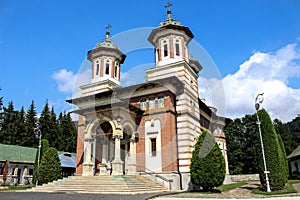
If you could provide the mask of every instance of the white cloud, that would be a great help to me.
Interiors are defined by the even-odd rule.
[[[74,84],[76,77],[76,76],[72,71],[68,71],[65,69],[61,69],[60,71],[56,72],[53,73],[52,78],[56,81],[58,85],[58,89],[60,92],[64,92],[69,93],[73,91]]]
[[[300,48],[295,44],[290,44],[273,53],[268,53],[256,52],[246,61],[240,65],[239,69],[236,73],[227,75],[222,79],[225,94],[226,106],[226,116],[231,118],[240,117],[255,112],[254,105],[255,98],[257,94],[264,92],[264,101],[262,105],[270,114],[272,118],[278,118],[285,122],[294,119],[300,111],[300,89],[290,85],[289,80],[291,78],[300,78]],[[212,87],[208,87],[211,97],[210,99],[216,94],[214,90],[210,93]],[[204,79],[207,85],[215,81],[211,79]],[[204,92],[199,94],[207,98],[208,92],[200,91]],[[217,98],[215,102],[211,101],[209,102],[215,105],[220,103]]]

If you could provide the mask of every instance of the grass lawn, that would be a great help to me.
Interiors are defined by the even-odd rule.
[[[270,195],[280,195],[284,194],[297,193],[297,192],[293,186],[292,184],[299,183],[300,183],[300,180],[289,180],[284,189],[283,190],[273,191],[269,192],[271,193],[264,191],[262,191],[260,187],[258,188],[253,189],[252,192],[253,194]]]
[[[29,189],[33,187],[32,185],[21,185],[17,186],[9,186],[7,187],[9,188],[5,189],[0,190],[0,191],[15,190],[24,190]]]
[[[228,184],[217,187],[216,189],[220,191],[221,192],[223,192],[235,189],[244,185],[249,184],[246,182],[235,182],[237,183]]]

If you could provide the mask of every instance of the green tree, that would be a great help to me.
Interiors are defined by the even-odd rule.
[[[283,189],[287,181],[286,177],[285,168],[285,163],[283,163],[283,154],[280,147],[279,140],[271,119],[268,113],[264,110],[259,110],[258,113],[261,123],[261,129],[264,146],[265,155],[267,167],[268,171],[270,172],[268,176],[269,176],[271,190],[278,190]],[[260,156],[260,163],[259,167],[260,181],[262,185],[263,189],[266,189],[266,185],[263,161],[262,156]]]
[[[18,128],[16,123],[15,123],[17,120],[17,115],[14,109],[13,103],[14,102],[10,101],[7,108],[4,107],[3,117],[2,126],[1,136],[2,140],[1,143],[14,145],[16,144],[17,134],[17,130]]]
[[[35,131],[34,131],[37,127],[37,114],[35,108],[34,101],[32,101],[32,102],[26,113],[26,117],[25,122],[27,136],[25,140],[24,138],[24,146],[33,147],[37,147],[38,145],[38,140],[35,135]]]
[[[212,189],[215,187],[222,185],[225,177],[226,172],[225,165],[225,161],[221,151],[213,135],[206,131],[204,131],[199,137],[196,144],[192,154],[191,165],[190,167],[192,182],[196,185],[207,191]]]
[[[228,124],[225,129],[226,141],[228,155],[229,165],[229,170],[231,174],[241,174],[243,173],[244,159],[243,145],[244,126],[241,120],[242,119],[235,119]]]
[[[49,148],[49,144],[48,140],[44,139],[42,139],[41,142],[40,157],[40,162],[41,164],[41,160],[44,154],[50,147]],[[35,160],[34,167],[33,178],[34,184],[35,182],[37,177],[38,169],[38,164],[39,154],[39,150],[37,149]],[[40,169],[39,170],[40,172]]]
[[[42,184],[46,183],[51,182],[60,178],[61,176],[61,166],[57,151],[55,148],[51,147],[43,154],[43,155],[40,166],[39,175],[39,183]]]
[[[48,101],[46,101],[46,103],[41,113],[41,115],[39,119],[39,128],[42,133],[42,138],[48,140],[51,147],[54,147],[53,143],[54,143],[52,136],[51,116],[49,108]]]
[[[274,121],[273,119],[274,128],[275,126],[276,133],[280,135],[282,140],[284,144],[286,154],[288,155],[293,151],[292,146],[292,139],[290,131],[287,125],[287,124],[282,123],[279,119],[275,119]]]
[[[287,127],[288,126],[291,133],[292,141],[292,151],[296,149],[300,144],[300,116],[297,117],[290,122],[287,123]]]
[[[260,145],[258,132],[258,128],[257,124],[256,117],[255,115],[247,115],[242,119],[244,126],[245,130],[243,138],[243,143],[244,143],[243,147],[244,157],[244,161],[243,161],[245,164],[243,168],[243,173],[246,174],[251,174],[258,173],[259,169],[258,167],[259,153],[258,149],[261,149]]]
[[[19,112],[16,112],[17,116],[15,117],[17,117],[17,121],[15,122],[18,126],[17,127],[17,133],[16,144],[21,146],[25,146],[24,143],[24,142],[27,138],[27,134],[26,130],[25,121],[26,116],[25,115],[24,107],[23,106]]]
[[[64,113],[61,120],[61,133],[62,139],[64,146],[61,150],[69,152],[75,152],[76,150],[76,138],[77,134],[76,128],[73,122],[69,113]]]

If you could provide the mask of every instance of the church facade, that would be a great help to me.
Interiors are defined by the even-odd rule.
[[[172,18],[170,9],[168,9],[168,18],[149,34],[148,40],[154,47],[155,66],[145,71],[146,79],[145,83],[124,87],[120,86],[120,69],[126,58],[119,48],[111,41],[109,29],[107,30],[105,39],[88,52],[88,58],[91,62],[92,75],[90,84],[81,86],[82,96],[66,101],[75,105],[79,108],[72,112],[79,114],[78,128],[77,149],[76,174],[84,176],[107,175],[143,175],[160,177],[164,181],[168,180],[174,190],[188,189],[190,185],[190,166],[193,148],[197,138],[203,130],[209,130],[214,134],[227,164],[226,140],[222,130],[224,126],[224,118],[217,116],[214,109],[210,108],[199,98],[198,85],[198,73],[202,68],[201,64],[190,55],[188,44],[194,37],[190,29]]]

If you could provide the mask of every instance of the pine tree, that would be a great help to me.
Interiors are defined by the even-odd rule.
[[[53,141],[51,133],[52,133],[51,126],[51,117],[48,102],[47,100],[46,103],[41,113],[41,115],[39,119],[39,128],[42,133],[42,138],[43,138],[49,141],[49,145],[53,147],[53,145],[54,141]]]
[[[243,168],[243,173],[246,174],[251,174],[258,173],[259,169],[259,162],[258,164],[259,156],[260,155],[258,149],[260,149],[260,144],[259,140],[258,127],[256,121],[256,116],[254,115],[247,115],[242,119],[244,126],[245,130],[244,131],[243,144],[244,142],[243,148],[244,156],[245,154],[244,161],[245,164]]]
[[[43,155],[50,147],[49,148],[49,144],[48,140],[44,139],[42,139],[41,142],[41,148],[39,153],[39,149],[37,149],[34,165],[33,180],[34,183],[37,183],[35,182],[37,177],[36,177],[38,169],[38,166],[37,168],[38,164],[39,156],[40,156],[40,161],[39,163],[41,163],[41,158],[42,160]]]
[[[279,140],[271,119],[267,112],[264,110],[259,110],[258,112],[259,118],[261,122],[261,129],[264,147],[267,169],[270,172],[268,176],[269,176],[271,190],[278,190],[283,189],[287,181],[285,167],[283,161],[283,154],[280,147]],[[263,161],[262,156],[260,156],[260,162],[259,169],[260,179],[263,189],[266,189],[266,185]]]
[[[61,166],[58,154],[56,149],[52,147],[50,147],[43,155],[40,166],[39,175],[39,183],[42,184],[46,183],[51,182],[60,178],[61,178]]]
[[[26,119],[25,114],[24,107],[22,107],[20,111],[16,113],[17,115],[17,119],[15,123],[17,124],[17,131],[16,144],[21,146],[25,146],[24,143],[24,141],[28,140],[27,137],[27,135],[25,123],[25,117]]]
[[[279,119],[275,119],[273,122],[276,132],[276,133],[280,135],[282,140],[284,144],[286,154],[288,155],[293,151],[292,146],[292,139],[290,131],[287,125],[282,123]]]
[[[37,127],[37,114],[35,110],[34,100],[32,102],[26,113],[26,117],[25,122],[27,136],[25,141],[24,142],[24,146],[33,147],[37,147],[38,145],[38,139],[36,138],[35,131],[34,131]]]
[[[1,143],[14,145],[16,144],[17,130],[17,124],[15,123],[17,118],[17,117],[16,113],[14,109],[13,102],[9,102],[9,103],[7,108],[4,107],[3,118],[1,136],[2,140]]]
[[[199,137],[196,144],[192,154],[191,165],[190,167],[192,182],[196,185],[207,191],[212,189],[215,187],[222,185],[225,177],[226,172],[225,165],[225,161],[222,153],[213,135],[206,131],[204,131]]]
[[[243,172],[243,167],[245,163],[244,161],[244,157],[245,157],[243,149],[244,143],[243,144],[244,132],[244,126],[241,120],[242,119],[235,119],[228,124],[225,129],[226,138],[227,144],[226,142],[228,155],[229,165],[229,170],[231,174],[242,174]]]

